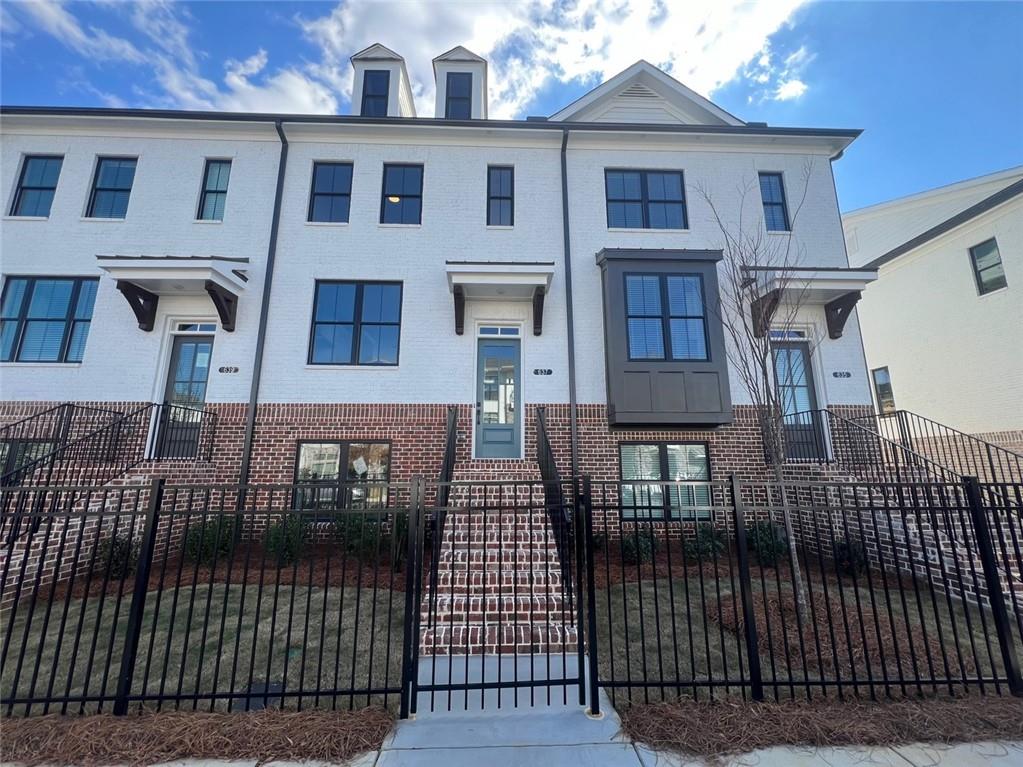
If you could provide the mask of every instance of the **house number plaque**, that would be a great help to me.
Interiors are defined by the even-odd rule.
[[[219,373],[226,374],[233,374],[239,372],[239,367],[235,366],[221,366],[218,370]]]
[[[553,369],[533,368],[533,374],[539,376],[549,376],[553,374]]]
[[[835,371],[831,374],[836,378],[840,378],[847,379],[852,377],[851,372],[847,371]]]

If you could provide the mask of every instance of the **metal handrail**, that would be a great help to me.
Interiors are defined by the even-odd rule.
[[[856,417],[852,421],[869,423],[873,429],[887,438],[901,443],[917,453],[925,453],[938,463],[960,476],[975,476],[991,482],[1023,482],[1023,455],[905,409],[892,412]]]

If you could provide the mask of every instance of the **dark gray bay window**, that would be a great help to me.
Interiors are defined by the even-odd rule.
[[[609,419],[612,426],[712,426],[732,422],[732,413],[723,327],[721,322],[716,263],[722,258],[719,251],[604,249],[596,257],[602,270],[606,371]]]
[[[314,164],[308,215],[308,221],[315,222],[347,223],[349,219],[353,167],[352,163],[337,163],[319,162]]]
[[[316,286],[308,363],[313,364],[394,366],[398,364],[402,287],[401,283],[317,281]]]
[[[667,229],[687,229],[688,225],[684,191],[684,180],[682,171],[662,171],[606,169],[605,173],[607,212],[607,224],[609,228]]]
[[[710,470],[707,443],[653,444],[625,443],[620,445],[621,511],[624,519],[662,519],[683,520],[706,519],[710,517],[710,510],[706,508],[711,502],[710,485],[662,485],[657,482],[710,482]]]
[[[97,278],[8,277],[5,283],[0,308],[0,361],[35,362],[78,362],[82,360],[89,332],[98,284]]]
[[[25,156],[18,184],[10,212],[11,216],[36,217],[48,217],[57,185],[62,165],[63,156]]]
[[[125,218],[137,164],[137,158],[100,157],[98,161],[86,216],[92,218]]]
[[[385,164],[384,167],[380,222],[387,224],[421,224],[423,165]]]

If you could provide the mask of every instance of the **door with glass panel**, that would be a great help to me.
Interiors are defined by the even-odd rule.
[[[824,445],[823,425],[817,411],[818,404],[811,364],[809,345],[801,342],[776,342],[772,345],[776,382],[784,418],[785,457],[796,460],[825,460],[827,456]]]
[[[160,414],[160,425],[156,447],[156,453],[158,458],[195,458],[198,451],[214,336],[179,335],[174,337],[164,401]]]
[[[478,458],[520,458],[521,432],[521,416],[518,406],[520,377],[520,350],[519,341],[510,339],[493,340],[481,338],[478,343],[477,386],[475,453]]]

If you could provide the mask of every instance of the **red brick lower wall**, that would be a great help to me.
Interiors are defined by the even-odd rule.
[[[419,474],[431,480],[438,476],[445,448],[447,405],[443,404],[264,404],[259,406],[250,474],[251,483],[293,483],[298,442],[303,441],[388,441],[391,445],[391,481],[401,482]],[[579,473],[591,475],[597,482],[618,480],[618,445],[628,441],[707,442],[713,480],[724,480],[733,472],[746,481],[769,481],[773,476],[764,459],[763,443],[752,406],[735,406],[733,423],[714,429],[610,429],[605,405],[585,404],[578,408]],[[164,476],[171,482],[200,483],[237,483],[244,438],[246,405],[242,403],[208,404],[218,416],[212,461],[173,461],[147,462],[129,472],[133,476]],[[545,405],[548,432],[563,478],[571,474],[570,410],[567,404]],[[472,411],[470,404],[458,405],[459,435],[457,465],[481,471],[496,479],[500,477],[503,461],[471,459]],[[510,480],[519,478],[516,473],[536,456],[536,405],[526,405],[524,438],[525,460],[508,464]],[[0,424],[8,423],[59,403],[49,402],[0,402]],[[140,402],[80,403],[128,412],[146,404]],[[840,406],[834,409],[845,418],[869,413],[870,407]],[[808,479],[821,476],[821,468],[811,465],[798,473]]]

